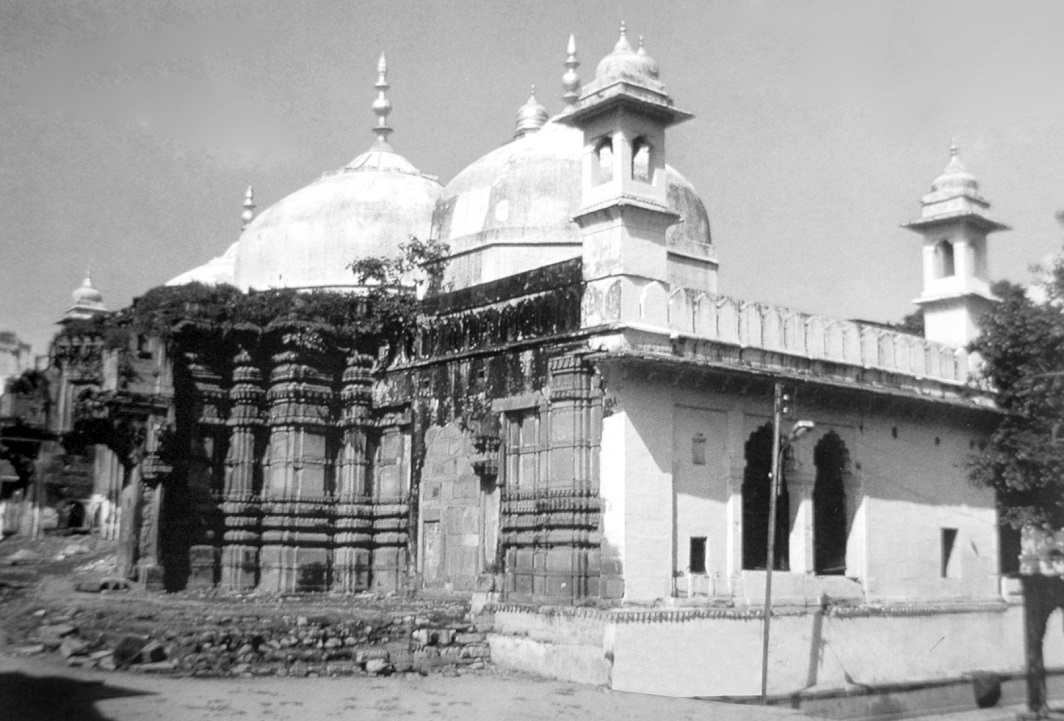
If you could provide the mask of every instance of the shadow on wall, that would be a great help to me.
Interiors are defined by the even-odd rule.
[[[22,721],[54,721],[58,719],[76,719],[80,721],[105,721],[109,718],[98,712],[94,705],[97,701],[115,698],[148,695],[148,692],[114,686],[102,681],[86,681],[61,677],[38,677],[18,672],[0,673],[0,705],[5,717]]]

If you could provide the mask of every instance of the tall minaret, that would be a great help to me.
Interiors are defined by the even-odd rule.
[[[980,193],[977,180],[965,167],[959,158],[957,145],[950,146],[950,159],[944,171],[933,181],[930,192],[921,199],[922,209],[920,218],[904,225],[923,237],[923,288],[920,296],[913,301],[924,311],[925,338],[962,348],[979,335],[978,318],[996,301],[989,286],[987,260],[987,237],[990,233],[1010,228],[988,216],[990,204]]]
[[[583,272],[587,287],[584,309],[585,326],[621,321],[667,326],[668,260],[666,229],[680,218],[667,205],[666,128],[692,116],[676,108],[658,77],[657,63],[643,50],[637,51],[630,45],[624,23],[613,51],[599,62],[594,79],[582,88],[578,101],[558,119],[583,130],[584,152],[582,166],[581,204],[574,219],[580,227],[583,245]],[[569,57],[576,57],[570,44]],[[565,89],[576,84],[570,80]]]

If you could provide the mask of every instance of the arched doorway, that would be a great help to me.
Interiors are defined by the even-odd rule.
[[[813,494],[813,509],[814,569],[817,574],[845,575],[846,566],[846,552],[848,525],[845,480],[848,471],[849,459],[848,452],[841,438],[833,431],[826,434],[817,444],[814,450],[814,461],[816,469],[816,476]]]
[[[743,537],[743,570],[766,569],[768,522],[771,485],[772,453],[772,424],[766,424],[750,435],[745,447],[745,458],[746,462],[742,487]],[[781,477],[780,494],[777,500],[774,562],[772,567],[776,570],[789,570],[789,496],[785,477]]]

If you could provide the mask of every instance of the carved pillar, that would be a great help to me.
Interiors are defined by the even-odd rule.
[[[268,465],[264,473],[262,539],[260,585],[264,590],[282,592],[326,590],[330,574],[333,497],[332,450],[335,428],[332,413],[333,390],[327,360],[321,352],[322,339],[309,333],[295,332],[283,335],[284,350],[274,354],[267,397],[269,433]]]
[[[384,594],[404,588],[408,567],[409,517],[409,492],[407,467],[409,455],[409,433],[402,430],[409,427],[410,417],[408,411],[391,411],[378,420],[380,428],[375,444],[372,473],[373,519],[373,537],[371,589]]]
[[[262,374],[248,350],[241,350],[234,359],[231,388],[228,393],[231,407],[228,423],[230,435],[226,465],[222,507],[224,526],[222,541],[221,584],[225,589],[244,590],[254,588],[258,582],[260,533],[259,522],[260,501],[258,494],[261,485],[258,461],[264,438],[263,402],[266,394],[262,387]]]
[[[368,355],[351,354],[342,377],[341,404],[341,417],[338,424],[342,437],[336,461],[337,475],[336,495],[337,499],[333,559],[333,590],[345,592],[367,591],[370,587],[371,549],[373,520],[368,487],[367,429],[371,422],[370,413],[372,377],[369,373],[374,360]]]
[[[220,577],[220,562],[223,528],[223,516],[216,499],[221,495],[224,476],[224,463],[228,434],[225,417],[228,397],[222,386],[222,376],[207,365],[200,353],[186,353],[187,366],[194,393],[194,401],[191,416],[192,427],[186,480],[187,506],[191,518],[183,519],[189,526],[190,546],[188,552],[190,571],[187,588],[211,588]]]
[[[120,493],[120,505],[116,568],[119,574],[126,578],[134,578],[138,559],[142,516],[142,494],[141,471],[139,462],[122,462],[123,487]]]

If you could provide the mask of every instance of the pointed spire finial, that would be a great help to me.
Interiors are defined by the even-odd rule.
[[[627,27],[626,23],[623,19],[620,24],[619,34],[619,38],[614,48],[614,52],[631,52],[633,51],[627,37]]]
[[[580,64],[576,54],[576,48],[575,35],[570,34],[567,45],[567,57],[564,63],[566,69],[562,79],[563,93],[562,97],[566,111],[574,109],[579,98],[580,78],[576,71]]]
[[[254,193],[253,186],[249,184],[246,190],[243,205],[243,210],[241,214],[241,219],[242,223],[241,228],[243,232],[254,218],[256,206],[254,200]]]
[[[377,137],[377,146],[391,150],[388,141],[388,137],[393,131],[388,122],[388,117],[393,107],[386,95],[386,91],[390,88],[387,78],[387,67],[385,55],[382,51],[377,64],[378,78],[374,86],[377,90],[377,96],[372,105],[373,111],[377,117],[377,122],[373,129]]]

